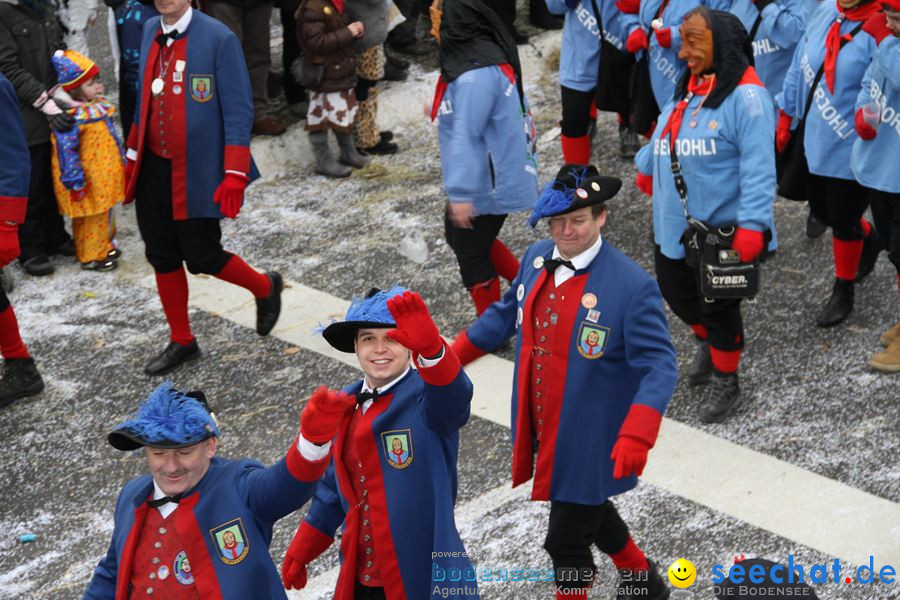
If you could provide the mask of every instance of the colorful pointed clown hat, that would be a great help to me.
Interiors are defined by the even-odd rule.
[[[119,424],[108,436],[109,443],[117,449],[124,451],[135,450],[144,446],[160,448],[176,448],[190,446],[221,434],[216,418],[208,406],[205,395],[202,391],[182,392],[174,388],[172,382],[165,382],[154,390],[148,398],[143,402],[134,418]]]
[[[393,286],[389,291],[383,291],[377,288],[373,288],[362,298],[353,299],[343,321],[333,322],[322,331],[322,335],[331,346],[342,352],[353,353],[357,330],[364,328],[392,328],[396,327],[393,317],[387,307],[388,300],[408,290],[401,286]]]
[[[99,68],[92,60],[73,50],[57,50],[50,59],[56,71],[59,82],[65,91],[70,91],[87,82],[99,74]]]
[[[545,185],[536,203],[528,222],[534,228],[541,218],[568,213],[587,206],[601,203],[615,196],[621,186],[621,182],[618,178],[601,176],[594,165],[565,164],[559,171],[555,179]]]

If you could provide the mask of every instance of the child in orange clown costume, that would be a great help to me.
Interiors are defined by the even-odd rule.
[[[122,143],[112,118],[117,109],[103,95],[104,89],[99,80],[99,69],[93,61],[77,52],[67,50],[56,52],[51,59],[62,87],[78,103],[68,111],[75,117],[76,127],[66,132],[54,131],[51,140],[53,146],[52,165],[55,192],[61,213],[71,218],[77,258],[84,269],[106,271],[114,269],[120,253],[113,244],[110,223],[110,210],[124,198],[124,153]]]

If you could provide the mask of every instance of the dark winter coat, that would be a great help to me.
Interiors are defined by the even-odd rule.
[[[46,117],[32,105],[45,92],[57,84],[57,75],[49,59],[57,49],[65,49],[62,27],[56,15],[56,8],[53,3],[34,0],[28,4],[17,0],[0,0],[0,70],[12,84],[18,97],[26,131],[29,146],[50,142],[50,130]],[[28,6],[43,7],[42,14]]]
[[[305,59],[314,65],[325,64],[325,70],[322,83],[313,90],[317,92],[337,92],[355,87],[356,83],[357,53],[355,44],[356,40],[347,28],[348,21],[329,0],[305,0],[300,6],[295,14],[297,25],[297,38]]]

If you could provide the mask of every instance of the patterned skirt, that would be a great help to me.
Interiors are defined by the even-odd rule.
[[[351,89],[334,92],[310,92],[309,107],[307,115],[306,131],[313,132],[325,131],[330,129],[343,133],[348,133],[352,132],[354,122],[358,106],[356,98],[355,89]]]

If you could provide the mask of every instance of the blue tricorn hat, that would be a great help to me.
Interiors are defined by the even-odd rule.
[[[353,353],[357,330],[363,328],[392,328],[396,327],[394,320],[387,307],[387,300],[408,290],[401,286],[393,286],[389,291],[383,291],[377,288],[373,288],[362,298],[354,298],[351,302],[343,321],[337,321],[330,324],[322,331],[322,335],[331,346],[342,352]]]
[[[559,171],[554,181],[545,184],[527,223],[533,228],[541,218],[554,216],[571,212],[587,206],[601,203],[615,196],[621,187],[622,182],[619,178],[601,176],[593,165],[565,164]]]
[[[145,446],[161,448],[179,448],[193,445],[212,437],[220,437],[220,430],[215,415],[211,411],[202,391],[183,392],[176,390],[171,382],[164,382],[152,392],[140,407],[135,417],[120,424],[108,435],[108,442],[117,449],[125,451],[135,450]]]

